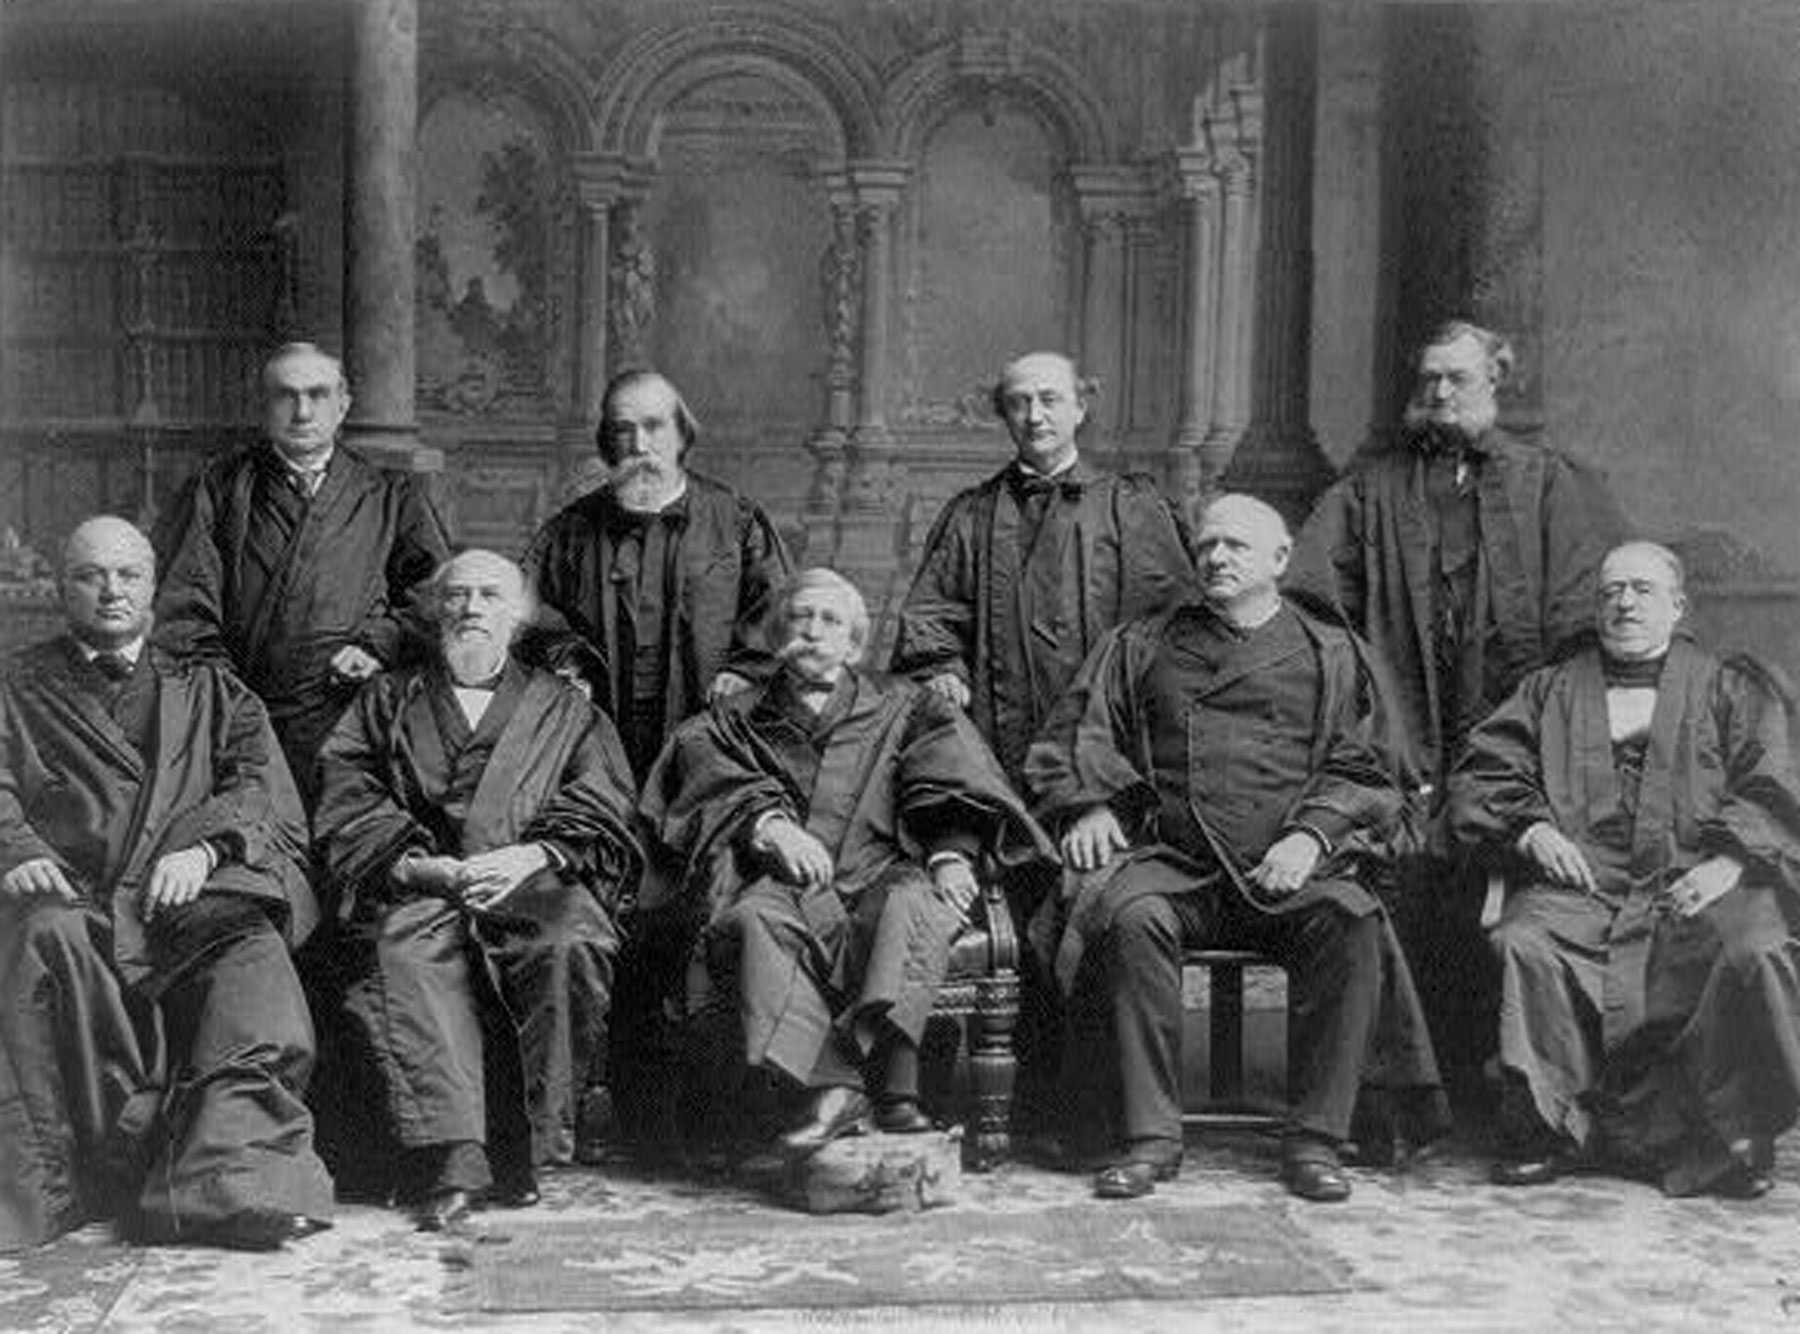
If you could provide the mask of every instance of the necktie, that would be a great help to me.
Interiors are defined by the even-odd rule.
[[[131,675],[133,668],[132,664],[123,654],[115,652],[101,652],[93,659],[94,667],[110,682],[117,683],[125,681]]]

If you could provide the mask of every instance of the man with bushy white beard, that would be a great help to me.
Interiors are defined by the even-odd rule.
[[[521,570],[492,552],[471,549],[441,566],[429,588],[440,625],[439,662],[374,679],[348,710],[322,748],[315,842],[344,919],[345,1016],[379,1073],[389,1133],[399,1146],[392,1186],[428,1231],[452,1227],[478,1202],[526,1205],[536,1200],[535,1168],[572,1158],[579,1111],[604,1066],[619,917],[636,891],[643,860],[631,826],[633,783],[614,728],[579,689],[548,671],[525,668],[508,651],[531,609]]]
[[[673,383],[652,370],[627,370],[605,389],[596,445],[612,473],[605,484],[562,510],[535,536],[525,562],[540,602],[600,657],[603,668],[593,673],[594,700],[613,718],[636,776],[642,779],[673,726],[716,699],[767,677],[775,666],[765,627],[774,589],[789,572],[789,560],[774,526],[760,507],[731,488],[689,470],[686,462],[700,432],[694,415]],[[550,649],[548,660],[559,668],[574,657],[567,641]]]

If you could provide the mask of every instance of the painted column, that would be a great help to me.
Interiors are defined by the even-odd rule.
[[[414,412],[415,385],[414,270],[417,91],[417,0],[361,0],[349,7],[351,25],[346,210],[345,358],[354,398],[345,438],[383,465],[426,472],[442,469],[441,453],[420,446]]]
[[[1184,211],[1185,244],[1182,325],[1184,332],[1179,421],[1171,446],[1170,483],[1179,503],[1192,514],[1202,502],[1205,483],[1203,452],[1214,407],[1218,312],[1218,242],[1222,192],[1210,150],[1203,147],[1176,150],[1174,180]]]
[[[846,172],[826,172],[821,179],[831,212],[831,237],[820,259],[820,292],[823,320],[827,335],[824,418],[807,444],[815,459],[814,475],[803,508],[809,538],[818,525],[830,523],[837,513],[843,490],[851,428],[855,424],[859,309],[858,298],[862,276],[862,258],[858,240],[856,202]]]
[[[1090,424],[1113,445],[1127,420],[1127,386],[1126,365],[1128,297],[1125,243],[1128,214],[1135,200],[1134,175],[1110,168],[1074,167],[1071,173],[1083,222],[1085,257],[1081,303],[1082,324],[1079,357],[1082,372],[1096,382],[1099,396],[1090,407]]]
[[[844,509],[885,512],[893,480],[892,440],[884,413],[889,364],[889,313],[893,280],[892,219],[908,174],[904,164],[864,163],[851,166],[847,179],[854,193],[862,275],[862,317],[857,420],[850,441],[850,469]]]

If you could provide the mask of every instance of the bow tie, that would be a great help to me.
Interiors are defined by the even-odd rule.
[[[93,666],[110,682],[123,682],[131,676],[134,665],[120,652],[101,652],[92,659]]]
[[[1046,477],[1015,470],[1010,481],[1015,494],[1020,499],[1060,492],[1063,497],[1072,500],[1079,500],[1083,492],[1083,482],[1066,476]]]

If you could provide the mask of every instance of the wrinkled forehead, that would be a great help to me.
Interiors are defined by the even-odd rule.
[[[64,551],[64,565],[66,569],[84,567],[153,569],[154,555],[150,542],[136,528],[124,523],[97,523],[91,522],[76,529],[67,540]]]
[[[1048,388],[1071,397],[1075,394],[1074,372],[1071,364],[1063,357],[1052,355],[1025,357],[1010,364],[1002,375],[1002,393],[1034,395]]]
[[[1486,370],[1487,355],[1479,340],[1469,334],[1463,334],[1451,340],[1426,346],[1420,354],[1420,372],[1443,372],[1457,370]]]
[[[1243,543],[1259,549],[1273,551],[1288,540],[1284,522],[1276,512],[1256,502],[1224,500],[1209,506],[1202,516],[1197,541],[1203,543],[1225,540]]]
[[[467,553],[456,557],[445,567],[440,583],[445,590],[456,588],[499,588],[508,598],[516,600],[523,589],[522,575],[516,566],[504,559],[487,553]]]
[[[604,418],[608,422],[635,422],[653,418],[667,421],[672,417],[677,396],[673,386],[658,377],[631,382],[614,392],[607,403]]]
[[[322,386],[332,388],[338,387],[343,380],[338,362],[323,354],[311,351],[297,351],[285,354],[269,362],[264,371],[263,382],[267,391],[304,390]]]
[[[1599,582],[1602,587],[1613,583],[1630,582],[1635,583],[1646,582],[1663,589],[1673,589],[1675,585],[1674,573],[1667,558],[1655,548],[1643,546],[1625,546],[1610,552],[1600,566]]]
[[[844,620],[853,620],[862,612],[861,597],[853,590],[833,582],[818,581],[799,584],[787,598],[787,607],[790,615],[802,610],[833,610]]]

